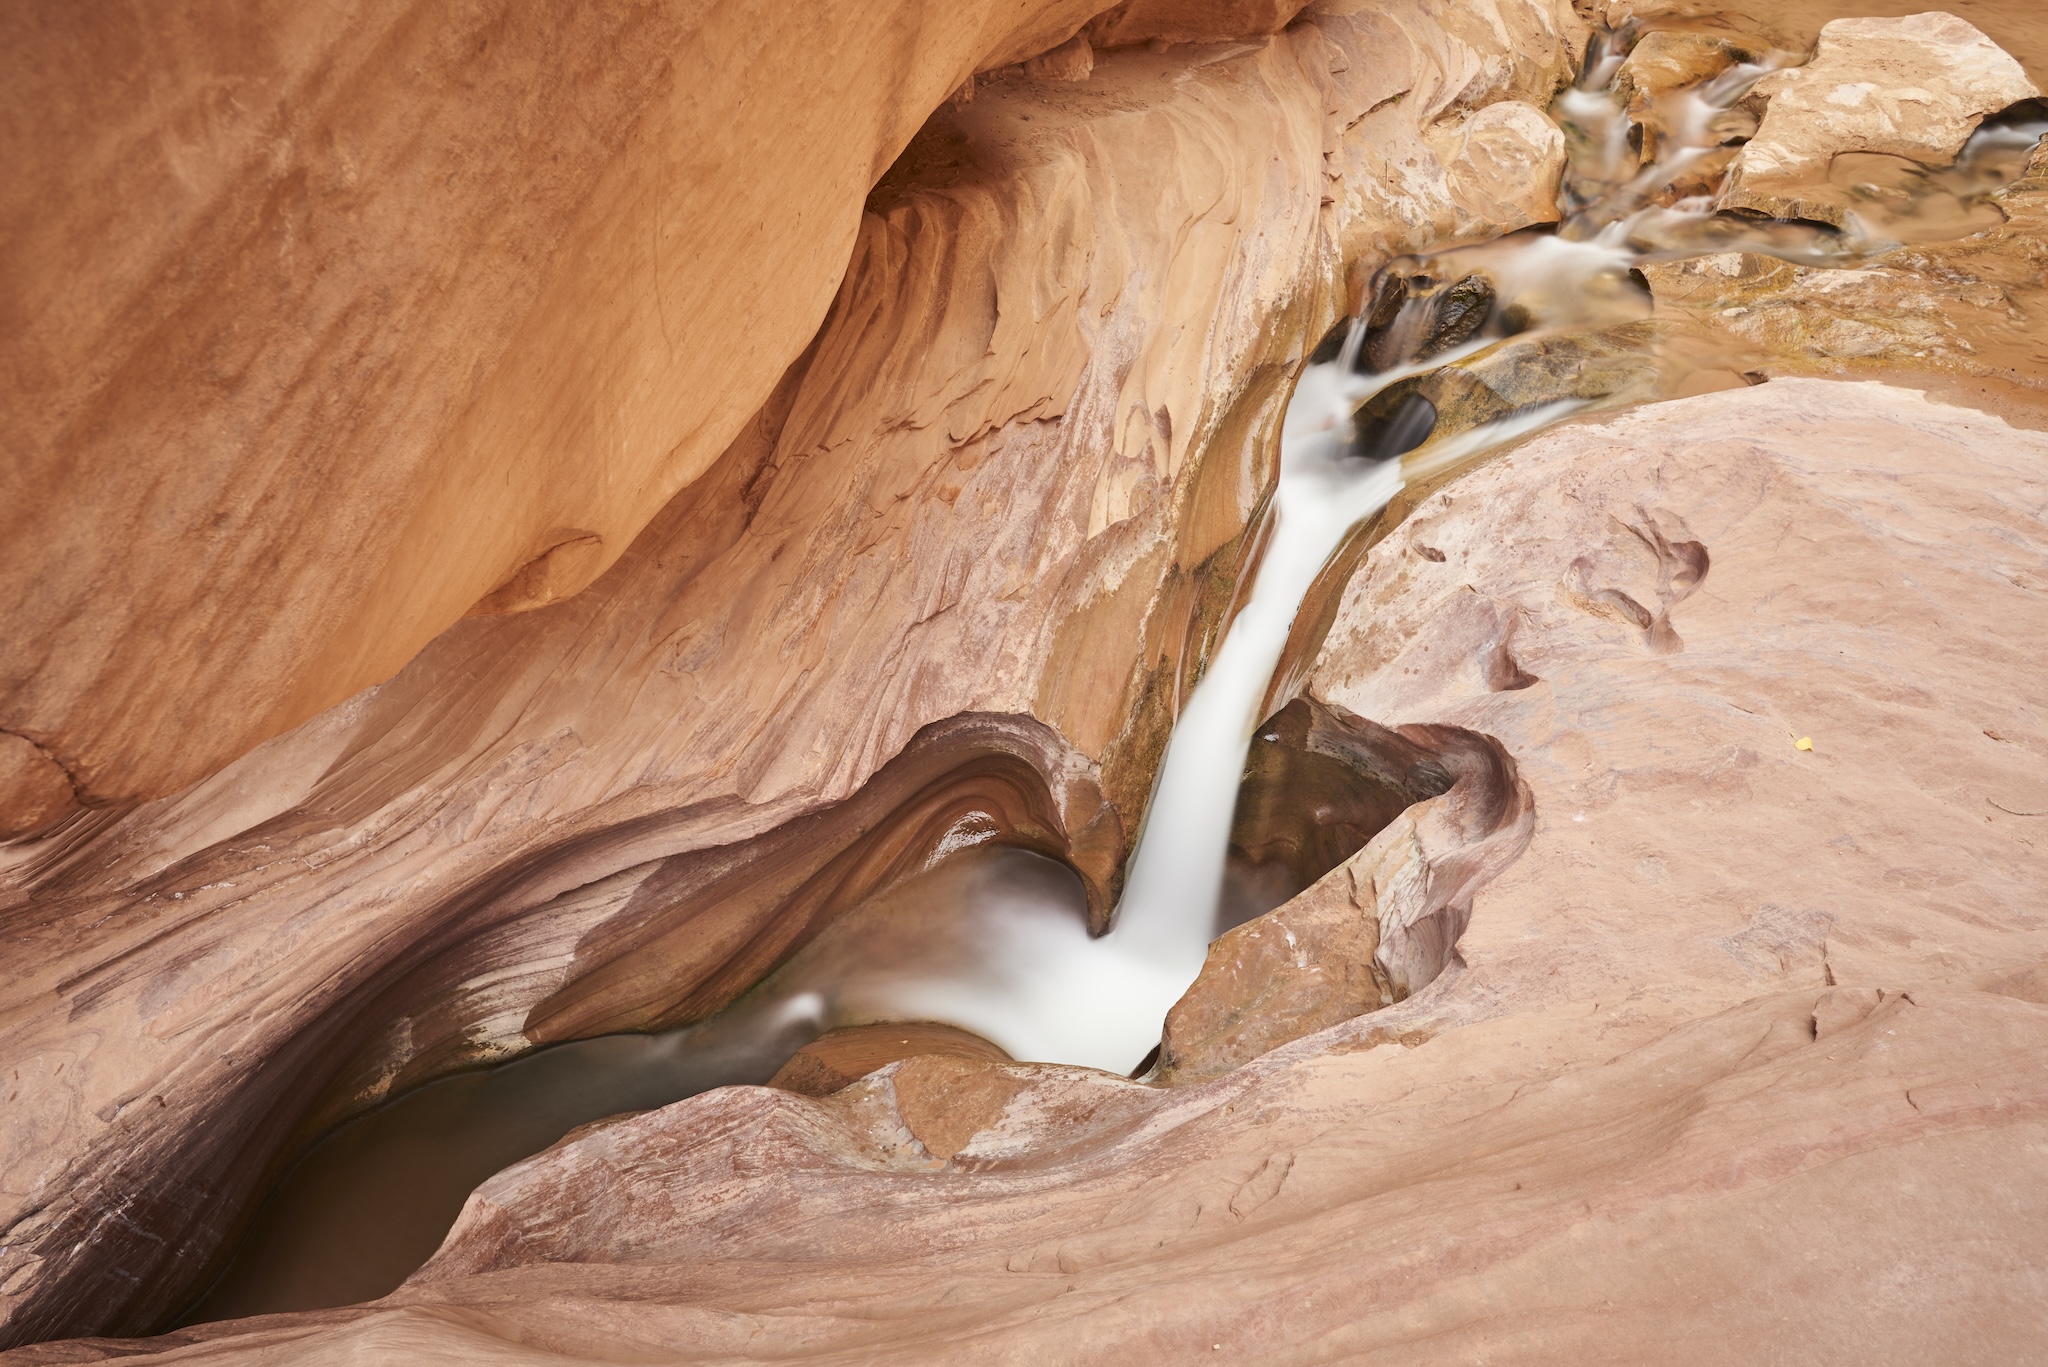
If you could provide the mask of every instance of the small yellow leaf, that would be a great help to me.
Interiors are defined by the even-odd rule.
[[[1813,743],[1811,737],[1800,737],[1795,742],[1795,748],[1801,751],[1811,751],[1813,748]]]

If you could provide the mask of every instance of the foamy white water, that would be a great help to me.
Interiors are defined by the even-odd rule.
[[[1386,506],[1413,476],[1402,459],[1366,460],[1350,453],[1355,406],[1394,383],[1479,349],[1479,342],[1439,356],[1427,363],[1365,378],[1350,368],[1356,337],[1334,361],[1306,367],[1283,422],[1280,475],[1272,508],[1273,525],[1250,594],[1174,726],[1109,940],[1175,969],[1190,982],[1201,964],[1221,890],[1238,784],[1263,701],[1302,602],[1313,583],[1354,528]],[[1428,448],[1432,471],[1444,469],[1552,420],[1573,405],[1553,406],[1483,426]]]

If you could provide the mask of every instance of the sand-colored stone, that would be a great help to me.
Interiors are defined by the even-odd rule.
[[[818,329],[859,233],[863,198],[938,103],[973,72],[1023,60],[1070,37],[1098,8],[1094,0],[915,5],[880,16],[869,5],[665,4],[554,14],[491,3],[466,8],[380,0],[333,10],[270,2],[223,19],[209,4],[156,5],[141,19],[86,6],[9,13],[0,36],[0,87],[8,91],[0,296],[10,454],[0,520],[0,579],[9,648],[0,664],[0,725],[42,745],[98,806],[181,790],[261,742],[394,672],[473,605],[504,612],[555,601],[595,580],[672,496],[711,466]]]
[[[1361,293],[1378,263],[1409,250],[1403,243],[1420,238],[1432,244],[1491,236],[1508,220],[1541,221],[1554,207],[1555,183],[1537,176],[1551,169],[1548,106],[1575,69],[1579,51],[1559,52],[1560,37],[1583,33],[1572,18],[1546,7],[1459,4],[1385,5],[1340,0],[1316,7],[1314,29],[1331,48],[1326,58],[1342,113],[1326,153],[1327,197],[1338,216],[1341,258],[1354,266],[1353,288]],[[1469,145],[1476,162],[1453,173],[1439,154],[1468,146],[1459,128],[1484,107],[1504,101],[1529,107],[1479,118],[1480,137]],[[1528,168],[1533,180],[1518,189],[1510,181],[1517,168]],[[1479,195],[1477,203],[1463,204],[1447,188]],[[1447,36],[1454,41],[1455,59],[1445,60]]]
[[[1147,43],[1161,45],[1223,42],[1277,33],[1306,8],[1305,0],[1122,0],[1092,19],[1084,32],[1097,46],[1110,47]]]
[[[1428,501],[1369,554],[1314,674],[1314,692],[1390,722],[1458,725],[1499,738],[1534,795],[1531,845],[1477,896],[1453,965],[1411,1001],[1305,1038],[1204,1086],[1158,1090],[1085,1070],[935,1061],[963,1102],[948,1112],[897,1063],[823,1103],[768,1089],[728,1089],[608,1125],[492,1178],[431,1265],[373,1306],[192,1329],[155,1345],[81,1343],[25,1350],[12,1361],[328,1362],[371,1356],[499,1362],[656,1356],[675,1361],[1000,1362],[1362,1361],[2019,1361],[2046,1334],[2037,1230],[2048,1209],[2035,1158],[2048,1133],[2039,816],[2042,729],[2032,709],[2032,642],[2048,625],[2041,493],[2048,438],[1884,385],[1784,380],[1631,411],[1543,436]],[[1558,590],[1567,577],[1648,606],[1676,579],[1645,523],[1707,549],[1709,570],[1669,611],[1678,650]],[[1467,604],[1478,597],[1517,617],[1516,655],[1536,683],[1500,691],[1482,669],[1416,667],[1468,648]]]
[[[0,808],[0,840],[32,836],[79,810],[74,786],[63,768],[38,746],[22,736],[0,733],[0,790],[7,794],[6,805]]]
[[[843,1027],[828,1032],[796,1052],[767,1085],[809,1096],[828,1096],[888,1064],[928,1055],[991,1062],[1008,1062],[1008,1057],[998,1046],[956,1027],[928,1022],[893,1023]]]
[[[1642,35],[1629,50],[1616,72],[1615,87],[1632,117],[1639,120],[1655,117],[1661,99],[1681,90],[1706,82],[1737,63],[1757,60],[1765,44],[1745,39],[1742,35],[1705,29],[1655,29]]]
[[[1481,235],[1496,236],[1534,224],[1556,222],[1559,216],[1556,192],[1565,161],[1565,139],[1559,128],[1543,110],[1523,101],[1504,100],[1486,106],[1462,118],[1437,123],[1426,131],[1426,138],[1446,169],[1453,197],[1475,208]]]
[[[1693,0],[1603,0],[1593,14],[1616,27],[1633,19],[1640,23],[1691,28],[1709,24],[1739,34],[1743,40],[1797,55],[1812,54],[1823,26],[1836,19],[1906,18],[1929,12],[1929,0],[1753,0],[1705,9]],[[1998,46],[2015,57],[2038,85],[2048,76],[2048,15],[2032,0],[1942,0],[1937,11],[1958,17],[1989,36]]]
[[[1094,64],[1093,49],[1085,34],[1076,34],[1073,38],[1060,46],[1027,61],[1024,65],[1026,74],[1036,80],[1073,82],[1087,80],[1092,73]]]
[[[1773,215],[1841,223],[1840,196],[1825,183],[1831,161],[1845,153],[1882,153],[1936,166],[1949,164],[1984,117],[2039,93],[2018,61],[1972,25],[1952,15],[1935,11],[1896,19],[1837,19],[1824,27],[1811,62],[1772,73],[1757,84],[1749,98],[1764,103],[1760,126],[1733,161],[1720,204]]]
[[[716,462],[672,501],[593,588],[538,610],[461,621],[397,674],[179,794],[126,814],[95,813],[5,852],[10,970],[0,1005],[5,1057],[22,1060],[0,1132],[0,1298],[12,1337],[148,1327],[180,1300],[269,1172],[320,1127],[419,1081],[577,1034],[684,1022],[730,999],[860,892],[884,886],[952,838],[1049,840],[1089,873],[1102,916],[1175,703],[1224,609],[1294,359],[1343,307],[1345,263],[1474,227],[1481,214],[1448,196],[1439,162],[1396,187],[1373,179],[1387,131],[1422,149],[1421,125],[1502,98],[1539,99],[1567,70],[1584,32],[1561,3],[1403,4],[1344,5],[1255,44],[1099,52],[1086,82],[1040,82],[1013,64],[927,124],[869,197],[825,327]],[[562,517],[564,554],[597,524]]]

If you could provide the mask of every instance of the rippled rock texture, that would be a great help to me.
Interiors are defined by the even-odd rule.
[[[325,1361],[353,1353],[507,1362],[654,1353],[675,1361],[1186,1361],[1216,1350],[1278,1361],[1509,1357],[1517,1361],[2022,1360],[2045,1331],[2035,1232],[2048,1211],[2034,1161],[2048,1129],[2040,1051],[2048,1045],[2048,931],[2038,914],[2047,741],[2025,685],[2048,614],[2048,437],[1883,384],[1784,380],[1646,408],[1547,434],[1425,503],[1366,557],[1311,676],[1313,697],[1403,726],[1461,727],[1498,738],[1534,798],[1529,848],[1478,895],[1451,967],[1406,1003],[1315,1034],[1208,1084],[1159,1089],[1079,1070],[938,1057],[896,1064],[822,1102],[767,1089],[728,1089],[595,1129],[486,1182],[435,1261],[378,1305],[181,1332],[181,1361]],[[1502,689],[1492,663],[1505,647],[1531,683]],[[83,1343],[22,1360],[95,1360]]]
[[[166,190],[92,226],[28,220],[19,261],[111,275],[119,288],[16,303],[37,524],[3,542],[26,604],[0,755],[10,831],[44,832],[2,850],[9,973],[0,988],[0,1304],[8,1341],[150,1330],[192,1299],[265,1182],[328,1125],[425,1081],[563,1040],[703,1019],[856,906],[951,850],[991,840],[1062,857],[1105,919],[1167,729],[1233,605],[1293,364],[1386,258],[1554,217],[1562,138],[1544,110],[1583,46],[1579,16],[1548,0],[1131,4],[950,10],[892,26],[864,12],[596,11],[570,26],[423,11],[257,23],[264,40],[158,19],[219,63],[159,78],[152,54],[29,34],[54,119],[112,129],[90,158],[21,124],[31,187],[78,175]],[[780,1078],[586,1126],[482,1184],[434,1260],[375,1304],[191,1329],[152,1345],[70,1341],[13,1359],[878,1361],[2021,1360],[2040,1342],[2048,988],[2034,647],[2048,629],[2048,439],[1898,385],[1782,378],[1567,426],[1397,513],[1317,615],[1272,734],[1344,750],[1347,778],[1277,762],[1268,780],[1344,795],[1325,822],[1240,822],[1240,853],[1293,897],[1219,940],[1146,1081],[1009,1059],[969,1038],[827,1035]],[[1732,254],[1646,273],[1659,308],[1758,347],[1774,372],[1907,362],[2037,384],[2038,162],[1980,236],[1825,275]],[[1570,376],[1599,401],[1650,393],[1639,336],[1614,330],[1569,355],[1537,338],[1429,382],[1444,430],[1468,428]],[[1955,324],[1935,348],[1898,338],[1908,290]],[[741,75],[706,80],[675,53],[741,53]],[[1840,152],[1789,104],[1772,137]],[[74,99],[139,83],[159,100],[106,112]],[[1986,54],[1950,84],[2012,74]],[[157,452],[202,452],[167,482]],[[1905,27],[1976,51],[1951,24]]]
[[[1088,0],[911,7],[878,24],[861,5],[647,4],[547,15],[496,2],[463,8],[383,0],[330,11],[269,2],[224,20],[210,4],[166,4],[125,22],[87,6],[6,19],[9,364],[3,375],[23,483],[7,503],[0,553],[12,641],[0,679],[0,727],[30,739],[91,807],[164,796],[397,669],[463,613],[540,606],[597,579],[674,493],[708,469],[816,332],[860,228],[863,197],[939,101],[976,71],[1018,61],[1068,36],[1094,12]]]
[[[176,242],[136,238],[137,291],[184,290],[192,317],[117,376],[49,367],[129,408],[37,407],[77,418],[38,449],[92,488],[36,494],[95,537],[83,561],[33,552],[37,575],[79,575],[34,601],[14,666],[115,668],[127,683],[41,673],[22,685],[80,725],[108,723],[98,801],[202,780],[152,804],[76,814],[42,839],[8,848],[0,1292],[10,1338],[149,1329],[186,1301],[277,1165],[332,1122],[424,1080],[572,1036],[685,1022],[717,1008],[853,901],[951,845],[991,836],[1066,853],[1104,916],[1174,708],[1227,610],[1297,351],[1350,304],[1350,268],[1546,212],[1544,108],[1580,52],[1585,29],[1553,0],[1445,4],[1329,3],[1277,35],[1261,9],[1231,43],[1111,45],[1144,35],[1136,5],[1089,52],[1087,79],[1014,63],[1065,43],[1089,14],[968,10],[840,35],[836,10],[768,19],[720,8],[718,33],[649,32],[647,52],[738,50],[766,63],[705,76],[618,49],[613,144],[562,155],[561,180],[528,184],[513,155],[568,112],[521,106],[470,135],[468,97],[408,103],[376,81],[483,78],[502,54],[543,91],[615,40],[409,17],[363,76],[379,127],[448,187],[440,200],[406,180],[389,204],[444,203],[453,227],[406,255],[312,194],[369,156],[341,132],[353,88],[319,83],[268,95],[292,135],[220,192],[280,205],[273,235],[210,247],[253,270],[285,269],[263,308],[201,269],[147,275]],[[147,526],[200,528],[223,481],[256,497],[281,461],[291,503],[261,507],[286,549],[219,523],[243,570],[201,555],[163,572],[159,543],[127,532],[142,485],[89,472],[155,469],[122,443],[171,441],[170,393],[223,431]],[[282,316],[325,331],[338,380],[286,346],[226,389],[196,384],[187,345],[251,345]],[[390,677],[218,770],[226,755],[392,668],[485,594],[497,594]],[[319,271],[307,226],[359,231],[364,273]],[[316,27],[285,55],[332,82],[337,36]],[[115,652],[136,603],[172,633],[155,652]],[[53,358],[108,334],[106,320],[33,341]],[[697,172],[704,157],[744,168],[737,199]],[[412,367],[416,355],[498,357],[475,372]],[[340,469],[369,492],[340,500],[304,470]],[[425,152],[476,139],[467,179]],[[788,54],[829,55],[830,81],[805,85]],[[548,265],[509,283],[500,247]],[[393,315],[351,303],[365,290],[412,302]],[[183,661],[185,633],[208,634],[207,669]],[[560,527],[561,562],[521,571]],[[233,629],[189,602],[215,594]],[[92,611],[88,581],[122,607]],[[404,403],[364,397],[403,380]]]

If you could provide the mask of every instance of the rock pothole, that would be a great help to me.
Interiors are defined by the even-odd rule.
[[[1449,962],[1471,914],[1473,895],[1519,855],[1534,831],[1534,798],[1505,748],[1489,737],[1451,725],[1386,728],[1305,698],[1282,710],[1287,726],[1264,728],[1262,734],[1300,736],[1296,748],[1269,742],[1277,754],[1248,779],[1239,824],[1251,849],[1267,856],[1251,867],[1294,879],[1334,855],[1328,870],[1287,901],[1230,929],[1213,941],[1202,974],[1168,1016],[1159,1059],[1158,1078],[1175,1084],[1220,1076],[1283,1044],[1404,999],[1432,982]],[[1269,793],[1283,791],[1292,777],[1296,816],[1284,822],[1267,818]],[[1366,827],[1403,795],[1410,798],[1368,834]]]

